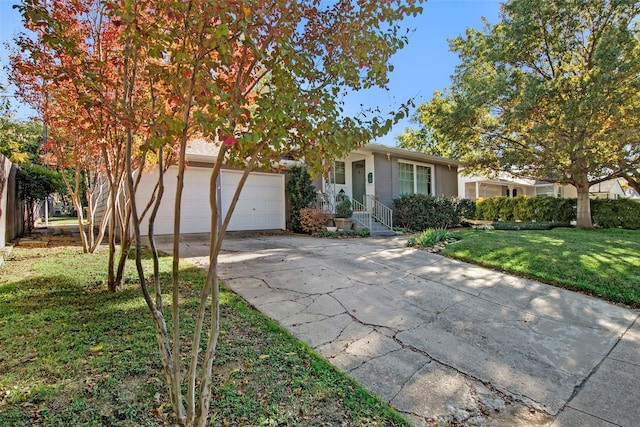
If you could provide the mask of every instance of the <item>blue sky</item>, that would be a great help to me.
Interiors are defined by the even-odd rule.
[[[390,78],[389,91],[369,91],[349,96],[346,100],[346,112],[352,114],[360,110],[360,103],[367,107],[378,107],[384,112],[396,109],[410,98],[414,98],[417,105],[429,100],[434,90],[449,87],[450,78],[458,61],[457,56],[449,51],[447,40],[464,34],[466,27],[482,28],[481,16],[486,17],[491,24],[499,21],[499,0],[428,0],[424,5],[424,12],[420,17],[408,19],[407,25],[416,31],[410,35],[409,44],[391,59],[395,69]],[[20,14],[11,8],[18,0],[0,0],[0,40],[4,43],[0,50],[0,63],[3,68],[0,72],[0,82],[6,83],[6,72],[4,68],[7,62],[4,46],[21,29]],[[394,136],[401,134],[409,124],[408,120],[403,120],[395,126],[389,134],[375,142],[395,146]],[[28,109],[18,107],[17,101],[11,98],[11,103],[19,119],[27,119],[31,113]],[[12,96],[11,90],[5,95]]]

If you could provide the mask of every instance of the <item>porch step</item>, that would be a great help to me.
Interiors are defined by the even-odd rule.
[[[379,223],[375,222],[372,224],[372,228],[370,231],[370,235],[373,236],[391,236],[395,235],[395,232],[387,227]]]
[[[370,235],[373,236],[391,236],[395,235],[395,232],[384,225],[378,222],[374,222],[372,223],[372,227],[370,230]],[[366,227],[366,225],[362,224],[358,221],[355,221],[362,227]]]

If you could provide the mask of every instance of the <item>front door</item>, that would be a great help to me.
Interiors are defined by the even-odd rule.
[[[366,192],[366,179],[365,164],[365,160],[360,160],[358,161],[352,162],[352,191],[353,199],[358,201],[366,206],[365,198]]]

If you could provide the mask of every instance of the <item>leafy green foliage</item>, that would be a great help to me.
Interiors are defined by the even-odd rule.
[[[584,230],[572,228],[555,228],[548,231],[468,231],[451,233],[460,241],[453,245],[447,245],[444,250],[445,255],[497,269],[522,275],[565,288],[588,293],[613,302],[628,304],[640,309],[640,288],[637,283],[640,272],[640,232],[636,231],[609,229],[603,230]]]
[[[345,195],[338,196],[340,200],[336,203],[335,210],[335,214],[337,218],[351,218],[353,211],[352,203],[349,197]]]
[[[338,238],[361,237],[370,237],[370,230],[367,228],[363,228],[358,230],[337,230],[335,231],[321,230],[315,234],[317,237],[332,238]]]
[[[409,240],[407,245],[411,246],[430,247],[434,245],[439,242],[445,241],[450,235],[450,232],[445,228],[430,228],[416,236],[412,236]]]
[[[30,232],[35,225],[35,208],[36,202],[47,199],[48,196],[54,193],[65,191],[65,186],[59,173],[44,166],[26,163],[21,166],[18,170],[16,178],[18,185],[18,189],[21,200],[25,202],[26,206],[25,231]]]
[[[576,199],[569,199],[541,196],[530,198],[526,196],[512,197],[496,197],[476,200],[476,219],[505,222],[518,221],[531,221],[564,224],[568,224],[576,219]],[[616,200],[598,199],[590,200],[593,223],[599,228],[622,228],[634,230],[640,229],[640,202],[634,200],[621,198]]]
[[[299,232],[303,231],[300,219],[300,210],[308,207],[315,197],[315,189],[311,181],[310,176],[305,167],[301,166],[294,166],[290,170],[286,187],[288,193],[290,210],[290,218],[292,231]]]
[[[475,207],[473,202],[469,200],[452,197],[435,197],[430,195],[416,194],[411,195],[403,195],[394,200],[396,221],[401,227],[415,231],[420,231],[432,228],[450,228],[460,224],[462,218],[473,218]]]
[[[527,221],[568,223],[576,219],[576,200],[572,199],[556,198],[548,196],[529,197],[525,196],[512,197],[496,197],[476,200],[476,218],[481,220],[502,221]]]
[[[503,170],[515,175],[574,185],[578,192],[577,219],[578,227],[592,227],[588,191],[591,184],[608,178],[636,173],[639,169],[640,101],[640,40],[637,23],[640,12],[640,4],[634,0],[569,0],[557,2],[532,2],[528,0],[513,0],[502,4],[502,21],[495,25],[486,24],[484,30],[468,29],[465,36],[450,41],[451,50],[458,53],[460,60],[449,89],[435,93],[431,101],[419,107],[415,121],[423,127],[418,131],[411,131],[400,139],[405,147],[446,153],[465,162],[468,171],[483,173]]]
[[[11,160],[14,164],[33,163],[40,164],[40,156],[43,134],[43,128],[42,124],[32,121],[22,122],[12,120],[8,112],[0,116],[0,153]]]
[[[605,228],[619,228],[635,230],[640,230],[640,201],[622,198],[613,200],[601,199],[595,199],[591,201],[593,223],[596,227]]]
[[[549,222],[496,222],[492,224],[493,229],[498,230],[549,230],[556,227],[566,227],[571,225],[569,223]]]
[[[65,186],[59,173],[44,166],[33,164],[25,164],[20,167],[17,174],[17,181],[19,185],[19,193],[22,200],[29,202],[34,202],[39,200],[43,200],[50,195],[59,191],[65,191]]]

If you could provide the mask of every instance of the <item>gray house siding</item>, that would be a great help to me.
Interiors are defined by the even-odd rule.
[[[457,171],[457,167],[445,165],[434,165],[435,187],[434,196],[445,196],[449,197],[454,196],[458,196]]]
[[[393,206],[394,195],[397,190],[397,160],[395,159],[388,160],[386,155],[378,153],[374,153],[374,167],[375,171],[374,175],[375,189],[375,194],[379,201],[385,205],[391,207]]]
[[[399,197],[399,183],[398,162],[403,159],[391,156],[389,160],[386,155],[374,152],[375,182],[376,195],[380,202],[390,207],[393,207],[393,200]],[[445,196],[449,197],[458,195],[457,174],[457,167],[453,166],[435,164],[433,170],[433,178],[435,185],[433,195],[438,196]]]

